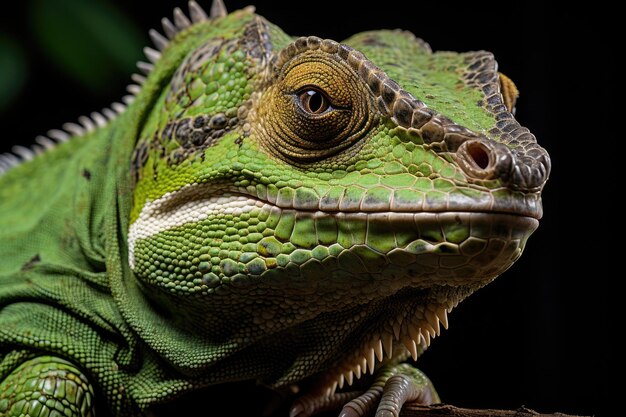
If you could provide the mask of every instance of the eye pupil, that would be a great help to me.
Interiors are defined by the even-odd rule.
[[[323,107],[324,105],[324,100],[323,96],[319,93],[313,90],[309,90],[311,91],[307,91],[308,99],[308,106],[311,111],[311,112],[316,113],[320,111]]]
[[[319,114],[324,112],[330,107],[327,98],[323,94],[318,91],[310,89],[305,91],[300,95],[300,99],[304,110],[310,113],[315,114]]]

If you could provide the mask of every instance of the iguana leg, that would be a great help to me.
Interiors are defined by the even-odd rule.
[[[83,373],[70,363],[62,359],[51,356],[41,356],[24,362],[19,366],[0,383],[0,415],[8,417],[44,417],[90,417],[95,416],[93,405],[94,394],[92,387]]]
[[[310,416],[320,412],[343,406],[339,417],[364,417],[375,413],[375,417],[398,417],[403,404],[407,402],[416,402],[426,405],[441,402],[430,380],[419,370],[409,364],[386,365],[380,369],[374,382],[366,392],[343,392],[334,394],[330,396],[306,395],[297,400],[291,410],[291,417],[301,417]]]

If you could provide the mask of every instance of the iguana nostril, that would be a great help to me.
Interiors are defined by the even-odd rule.
[[[487,169],[489,166],[491,161],[489,149],[481,142],[474,141],[467,144],[466,150],[467,154],[473,163],[479,168],[483,170]]]
[[[510,153],[504,144],[501,146],[486,139],[480,138],[478,139],[471,139],[466,141],[460,145],[457,151],[457,160],[461,168],[471,177],[478,179],[490,179],[495,178],[505,165],[510,164],[510,158],[506,158]]]

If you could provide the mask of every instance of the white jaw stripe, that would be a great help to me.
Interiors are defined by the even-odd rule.
[[[210,215],[223,214],[231,214],[235,215],[256,209],[265,207],[269,210],[272,206],[256,199],[240,195],[234,195],[227,193],[223,193],[218,196],[207,195],[207,188],[187,186],[180,190],[168,193],[156,200],[146,202],[137,219],[130,227],[128,237],[130,268],[135,269],[135,245],[138,240],[148,238],[164,231],[190,223],[195,223],[207,219]],[[180,197],[181,192],[184,196],[185,203],[180,203]],[[196,190],[184,189],[191,187]]]

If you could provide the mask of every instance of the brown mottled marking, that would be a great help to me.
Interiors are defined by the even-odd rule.
[[[519,96],[519,91],[513,81],[508,77],[502,73],[499,72],[500,89],[504,103],[508,110],[513,113],[517,99]]]
[[[35,254],[32,258],[23,265],[22,266],[21,270],[23,271],[32,269],[33,267],[41,261],[41,258],[39,254]]]

